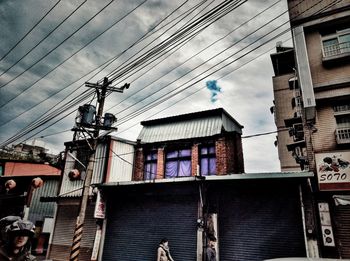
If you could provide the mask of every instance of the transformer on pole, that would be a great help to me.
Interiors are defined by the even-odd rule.
[[[93,174],[93,169],[95,158],[95,152],[100,130],[117,130],[111,126],[116,120],[113,114],[107,113],[104,118],[104,122],[102,122],[103,109],[107,91],[122,92],[129,87],[129,83],[120,88],[110,86],[111,82],[105,77],[102,84],[85,83],[86,87],[95,88],[97,93],[98,109],[95,116],[96,111],[95,106],[87,104],[79,107],[76,119],[76,127],[73,129],[74,133],[73,141],[77,138],[77,133],[87,133],[92,138],[92,142],[89,144],[90,148],[90,152],[89,161],[86,172],[86,176],[84,182],[80,206],[79,214],[77,218],[74,234],[70,257],[70,261],[77,261],[79,257],[80,248],[87,205],[89,197],[89,190]]]

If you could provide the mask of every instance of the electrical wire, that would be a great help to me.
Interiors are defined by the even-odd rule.
[[[148,34],[156,28],[169,17],[170,17],[170,15],[174,13],[182,7],[188,0],[187,0],[184,2],[174,10],[167,16],[158,23],[148,32],[142,36],[135,42],[130,46],[127,49],[127,50],[131,48],[136,45],[143,39],[147,38],[153,34],[153,33],[150,35]],[[71,84],[65,87],[64,89],[77,82],[95,70],[102,66],[103,66],[102,69],[101,69],[90,78],[90,80],[99,73],[107,66],[113,61],[117,58],[121,56],[122,54],[126,52],[126,50],[124,51],[101,65],[95,69],[91,71],[87,74],[77,80]],[[30,124],[23,129],[22,128],[22,133],[27,128],[31,126]],[[64,98],[66,98],[77,90],[78,89],[76,89],[67,96]],[[38,121],[40,118],[41,117],[47,113],[45,113],[35,120]],[[191,12],[191,9],[189,9],[184,13]],[[78,87],[79,88],[84,85],[83,84]],[[9,142],[11,140],[8,140],[5,142]],[[48,117],[52,117],[50,114]],[[9,120],[8,122],[4,124],[6,124],[10,122]],[[54,107],[58,105],[59,103],[54,106]],[[13,139],[16,137],[12,137]],[[54,95],[57,94],[56,92]],[[31,110],[33,108],[32,106]],[[28,111],[27,109],[26,113]],[[11,122],[13,120],[12,118]]]
[[[120,67],[110,75],[112,76],[108,79],[112,82],[124,75],[126,73],[143,63],[152,57],[153,57],[158,53],[165,50],[169,46],[171,47],[174,42],[187,36],[191,33],[191,30],[195,30],[199,28],[208,26],[210,24],[211,20],[217,18],[217,16],[224,15],[233,10],[240,0],[232,2],[230,0],[226,0],[221,4],[217,6],[203,15],[198,19],[196,21],[189,24],[181,30],[178,30],[165,40],[155,46],[155,47],[139,56],[134,60],[127,63],[121,69]],[[222,13],[219,12],[226,12]]]
[[[0,74],[0,78],[3,75],[16,65],[22,60],[29,54],[37,47],[46,39],[58,28],[67,20],[77,11],[88,1],[86,0],[84,0],[81,4],[76,7],[68,16],[64,19],[53,29],[43,38],[28,51],[22,56],[13,64]]]
[[[240,42],[244,40],[248,37],[266,26],[280,17],[288,11],[285,11],[268,22],[267,22],[249,34],[237,41],[232,44],[218,53],[212,56],[208,59],[204,61],[200,64],[190,70],[177,79],[172,81],[165,86],[162,87],[149,94],[145,98],[138,101],[138,102],[142,102],[142,101],[159,92],[160,89],[163,89],[174,83],[195,70],[196,69],[210,61],[215,58],[219,55],[222,54],[239,43]],[[251,21],[264,12],[280,1],[277,1],[272,5],[247,21],[235,28],[223,37],[222,37],[213,43],[204,48],[195,54],[175,68],[170,71],[166,74],[156,80],[145,86],[142,90],[144,90],[166,75],[182,65],[194,57],[206,50],[214,44],[220,41],[246,24]],[[132,95],[128,97],[122,101],[112,107],[108,109],[108,111],[118,105],[122,102],[134,95],[133,93]],[[123,112],[127,110],[132,107],[136,105],[136,103],[134,103],[134,104],[127,107],[128,108],[123,108]],[[117,114],[121,112],[120,110]]]
[[[38,22],[36,22],[32,28],[12,47],[0,58],[0,62],[1,61],[10,53],[26,38],[40,23],[46,17],[61,1],[62,0],[58,0],[44,15],[44,16],[40,18]]]
[[[101,13],[111,4],[115,1],[113,0],[112,0],[109,2],[101,9],[85,22],[77,29],[72,33],[68,36],[62,41],[47,53],[22,72],[9,81],[4,84],[3,83],[0,87],[0,89],[6,86],[10,83],[12,82],[19,77],[32,68],[41,61],[49,55],[55,50],[79,31],[85,26],[92,20]]]
[[[1,126],[5,125],[14,120],[20,116],[28,112],[40,104],[47,100],[66,89],[72,85],[78,82],[99,68],[102,67],[100,70],[87,80],[88,81],[92,80],[92,79],[100,73],[113,62],[126,52],[136,45],[141,42],[142,39],[145,39],[149,37],[158,31],[159,30],[155,31],[153,30],[159,25],[169,17],[183,6],[188,0],[186,0],[179,6],[169,14],[169,15],[164,18],[158,23],[149,31],[138,39],[130,46],[127,49],[108,60],[86,74],[82,76],[73,82],[60,89],[43,100],[39,103],[24,111],[15,117],[12,117],[10,121],[8,121],[2,125],[0,125]],[[39,79],[30,86],[27,88],[30,88],[39,81],[46,77],[46,76],[58,67],[59,66],[57,66]],[[85,85],[81,84],[77,89],[70,93],[61,100],[63,100],[74,93],[76,90]],[[154,31],[151,35],[148,34],[152,31]],[[185,12],[189,12],[192,10],[190,9]],[[54,106],[55,108],[59,103]],[[67,61],[68,59],[64,60]],[[43,116],[42,114],[40,117]],[[130,11],[129,14],[131,13]]]
[[[130,76],[135,74],[140,71],[141,71],[149,66],[153,66],[150,68],[155,68],[154,62],[156,62],[156,64],[160,64],[159,58],[160,58],[170,52],[172,53],[174,52],[173,50],[182,48],[185,45],[201,33],[212,24],[218,20],[223,17],[221,15],[216,18],[216,19],[211,21],[211,23],[202,28],[196,29],[192,29],[190,33],[183,38],[178,39],[159,53],[156,53],[151,59],[147,59],[144,63],[143,61],[142,64],[138,64],[137,68],[134,68],[130,71],[123,75],[122,79],[119,79],[117,83],[114,85],[118,85],[120,84],[124,81]],[[245,2],[241,2],[235,7],[237,8]],[[223,15],[227,14],[228,13],[223,13]],[[150,71],[148,69],[147,73]]]
[[[165,97],[165,95],[161,96],[166,98],[163,98],[163,100],[159,100],[156,102],[152,104],[150,102],[148,108],[144,109],[144,111],[142,112],[139,108],[136,113],[132,114],[129,114],[130,119],[125,119],[124,122],[125,123],[126,122],[131,119],[132,119],[141,114],[148,110],[148,109],[153,108],[158,105],[175,96],[173,95],[172,95],[169,97]],[[186,89],[187,89],[197,83],[201,80],[202,80],[208,76],[208,75],[204,77],[203,77],[199,80],[194,83],[193,83],[188,86],[183,90],[177,91],[175,95],[179,94],[180,93]],[[222,68],[219,69],[214,72],[214,73],[222,69]],[[249,53],[254,50],[256,49],[255,47],[253,50],[249,51]],[[124,123],[120,123],[119,124],[118,126],[119,126]],[[282,33],[284,33],[288,31],[287,29],[286,31]],[[238,58],[238,59],[242,58],[242,56]],[[309,9],[313,7],[313,6],[309,8]],[[304,12],[307,11],[306,9]],[[227,65],[223,66],[226,67]],[[244,57],[246,55],[245,53]],[[319,1],[318,3],[320,3]]]

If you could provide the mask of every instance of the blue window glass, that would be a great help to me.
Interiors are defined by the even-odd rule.
[[[200,152],[200,172],[202,176],[215,175],[216,175],[216,161],[215,146],[213,145],[211,146],[207,146],[201,147]]]
[[[191,149],[181,149],[177,150],[173,150],[166,152],[165,173],[165,178],[184,177],[191,176]]]
[[[157,151],[152,151],[147,153],[146,153],[145,157],[144,170],[144,180],[151,180],[156,178],[157,168]]]

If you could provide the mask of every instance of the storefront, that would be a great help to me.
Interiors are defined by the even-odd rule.
[[[310,173],[271,173],[267,174],[254,174],[213,176],[200,179],[195,177],[166,180],[160,180],[153,182],[131,182],[106,184],[101,187],[107,199],[106,225],[103,233],[102,260],[155,260],[157,247],[160,240],[164,237],[168,238],[172,255],[175,260],[201,260],[205,248],[208,231],[207,221],[201,226],[200,218],[207,217],[209,213],[214,214],[217,219],[217,230],[214,234],[217,238],[217,252],[221,261],[230,260],[248,261],[284,257],[302,257],[306,256],[300,188],[300,182],[306,182],[306,177],[312,177]],[[202,230],[203,237],[199,236]]]
[[[70,198],[68,199],[62,199],[58,202],[55,226],[54,232],[52,240],[49,255],[49,259],[57,261],[64,261],[69,260],[73,239],[75,227],[76,219],[78,215],[79,211],[79,206],[80,202],[78,198]],[[90,260],[92,252],[96,230],[96,221],[93,216],[95,204],[92,203],[88,205],[87,210],[86,217],[83,230],[83,235],[80,250],[80,254],[79,256],[80,260]]]
[[[299,188],[298,182],[292,181],[286,182],[265,180],[251,182],[243,181],[232,183],[218,183],[211,185],[210,196],[212,204],[211,211],[217,210],[219,228],[218,233],[219,242],[220,260],[241,261],[249,261],[288,257],[304,257],[306,256]]]
[[[197,227],[196,223],[198,210],[198,195],[195,184],[182,184],[181,186],[173,184],[158,184],[149,189],[149,186],[141,187],[132,187],[108,191],[107,199],[107,223],[105,235],[105,241],[102,261],[113,260],[156,260],[157,247],[162,238],[168,238],[172,256],[176,260],[180,260],[195,261],[197,253]]]
[[[321,233],[320,237],[322,257],[335,257],[345,259],[350,257],[350,171],[350,151],[332,151],[334,152],[316,153],[315,155],[317,171],[318,187],[319,191],[316,196],[318,204],[319,222]]]

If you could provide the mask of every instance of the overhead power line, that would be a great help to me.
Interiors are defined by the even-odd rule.
[[[28,51],[20,58],[13,64],[0,74],[0,78],[3,75],[16,65],[22,60],[29,54],[38,46],[45,40],[58,28],[67,20],[77,11],[88,1],[86,0],[84,0],[81,4],[76,7],[68,16],[64,19],[53,29],[43,38]]]
[[[40,23],[46,17],[61,1],[62,0],[58,0],[44,15],[44,16],[40,18],[38,22],[36,22],[32,28],[12,47],[0,58],[0,62],[1,61],[10,53],[26,38]]]
[[[6,86],[10,83],[12,82],[19,77],[32,68],[41,61],[49,55],[55,50],[79,31],[85,26],[92,20],[106,9],[109,5],[113,3],[114,0],[112,0],[109,2],[101,9],[85,22],[77,29],[63,40],[57,45],[53,48],[47,53],[18,75],[16,76],[12,79],[4,84],[0,86],[0,88],[2,88]]]
[[[190,23],[180,30],[178,30],[169,37],[154,47],[150,50],[140,55],[135,59],[125,64],[112,72],[109,77],[110,81],[114,81],[118,79],[138,66],[153,57],[162,52],[173,45],[178,40],[190,35],[195,30],[199,30],[206,27],[214,19],[218,19],[224,15],[238,7],[240,1],[225,0],[225,1],[204,14],[200,17],[194,21]]]
[[[164,102],[170,99],[176,95],[180,93],[189,88],[200,81],[206,78],[210,75],[217,72],[228,65],[232,63],[231,61],[230,63],[226,65],[203,77],[193,83],[189,84],[188,86],[181,90],[175,89],[177,90],[176,93],[172,94],[170,93],[175,91],[175,90],[172,91],[162,96],[160,101],[159,97],[155,102],[152,102],[144,106],[143,105],[143,109],[138,108],[134,113],[131,113],[127,116],[123,118],[119,121],[119,126],[124,123],[147,111]],[[238,59],[240,59],[248,54],[253,51],[260,47],[260,45],[252,50],[242,56],[241,55]],[[312,6],[308,9],[303,12],[305,12],[312,8],[316,5],[320,3],[322,1],[319,1],[319,2]],[[288,29],[283,32],[278,35],[281,35],[285,33],[288,32]],[[288,21],[279,26],[280,27],[287,23]],[[276,36],[272,38],[275,40]],[[266,43],[272,40],[272,39],[266,42]],[[236,59],[232,62],[235,62],[237,59]],[[268,33],[269,35],[272,31]],[[317,14],[318,12],[314,13]],[[215,67],[214,65],[212,68]],[[247,47],[243,48],[244,49]]]
[[[161,97],[166,97],[162,100],[158,100],[154,103],[153,104],[149,104],[148,108],[144,109],[144,111],[137,109],[137,112],[131,116],[131,114],[128,115],[133,118],[124,121],[126,122],[135,117],[160,104],[180,93],[192,86],[200,81],[200,80],[191,84],[184,89],[182,90],[177,91],[176,93],[171,95],[171,97],[167,97],[163,96]],[[307,9],[303,13],[307,11],[322,2],[323,1],[320,1],[315,4]],[[243,57],[249,53],[260,47],[260,45],[252,50],[240,57],[239,58],[239,59]],[[323,8],[323,10],[327,10],[326,9],[331,7],[336,1],[334,1],[328,5],[327,8]],[[124,130],[118,133],[121,133],[137,125],[138,124],[135,124],[125,130]],[[289,31],[285,29],[285,31],[279,34],[280,35],[284,34],[285,33]],[[159,113],[161,111],[158,111],[158,112],[152,115],[151,117],[152,117]],[[314,15],[319,14],[320,10],[314,13]],[[199,91],[199,90],[186,97],[187,98],[192,95]],[[217,79],[217,80],[224,77],[228,75],[228,74],[226,75],[221,77]],[[207,77],[203,77],[201,80],[205,78]],[[174,104],[179,102],[182,100],[180,100]],[[201,89],[202,89],[206,87],[202,87]],[[124,123],[118,125],[119,126]],[[302,12],[301,14],[298,15],[302,15]],[[227,65],[223,66],[226,67]],[[273,37],[276,38],[276,37],[277,36]],[[233,72],[228,73],[230,74],[231,73]],[[161,110],[164,111],[164,109]]]
[[[163,89],[174,83],[195,70],[201,66],[212,60],[236,45],[266,26],[280,17],[287,12],[287,11],[278,15],[255,30],[239,40],[234,42],[229,46],[218,53],[212,56],[208,59],[207,59],[200,64],[193,68],[189,71],[184,74],[161,88],[156,90],[151,93],[150,92],[147,96],[137,102],[141,102],[146,99],[159,92],[159,90]],[[210,47],[215,43],[222,40],[223,39],[249,22],[253,19],[267,10],[278,2],[275,2],[275,3],[255,16],[251,18],[247,21],[238,26],[231,31],[223,37],[222,37],[213,43],[204,48],[195,54],[175,68],[170,71],[170,72],[182,65],[200,53],[204,51]],[[145,86],[142,90],[144,90],[166,75],[166,74],[156,80]],[[127,110],[132,107],[136,105],[136,103],[135,103],[125,108],[123,108],[123,112]],[[221,63],[223,61],[219,61],[216,65],[211,67],[212,68]],[[112,108],[120,104],[121,102],[118,103],[118,104],[108,109],[108,111]],[[127,98],[122,101],[122,102],[127,99]],[[120,110],[117,114],[121,112]],[[238,52],[234,53],[237,54]]]
[[[26,113],[43,102],[66,89],[84,78],[96,70],[101,67],[101,69],[86,81],[90,81],[93,78],[100,73],[114,61],[122,55],[133,47],[140,43],[142,39],[145,39],[154,34],[156,31],[150,35],[149,33],[154,30],[157,26],[167,19],[169,16],[175,12],[185,4],[189,0],[186,0],[166,17],[158,23],[148,32],[142,36],[130,46],[127,49],[113,57],[106,62],[103,63],[94,69],[90,71],[73,82],[60,89],[39,103],[24,111],[15,117],[12,117],[10,121],[8,121],[1,126],[5,125],[14,120],[20,116]],[[129,12],[120,19],[119,19],[101,33],[97,36],[93,38],[90,42],[81,48],[51,70],[41,77],[36,81],[25,89],[25,91],[33,86],[49,74],[71,58],[103,34],[129,15],[148,0],[144,1]],[[79,88],[85,85],[81,84],[80,86],[68,95],[69,97],[73,93]],[[23,92],[16,97],[16,98],[24,93]],[[0,108],[7,104],[2,104]],[[189,12],[192,10],[190,9],[185,12]],[[58,106],[56,104],[54,107]],[[64,99],[68,97],[66,96]]]
[[[113,61],[117,58],[118,58],[123,54],[129,49],[141,42],[141,40],[149,37],[154,33],[150,34],[151,31],[157,32],[153,30],[158,27],[161,23],[165,21],[170,15],[174,13],[182,7],[188,0],[186,0],[179,6],[174,10],[167,16],[154,26],[150,31],[146,33],[142,36],[124,51],[118,54],[106,62],[91,71],[87,74],[79,78],[79,79],[63,88],[64,89],[68,88],[68,87],[82,79],[97,69],[102,66],[102,69],[101,69],[91,77],[88,81],[90,80],[99,73],[105,68]],[[22,129],[17,135],[17,138],[16,137],[11,137],[13,138],[6,141],[10,143],[13,142],[12,139],[18,139],[18,138],[24,136],[26,132],[27,133],[29,132],[27,128],[31,127],[30,131],[40,126],[43,121],[41,120],[39,124],[38,123],[38,122],[40,118],[41,117],[47,113],[45,113],[42,115],[36,120],[37,124],[31,124]],[[47,115],[50,117],[45,117],[51,119],[56,116],[51,115]],[[191,12],[192,8],[188,9],[187,9],[185,13]],[[77,89],[76,89],[68,95],[68,96],[75,92]],[[57,110],[56,111],[57,116],[59,114]],[[78,87],[79,88],[84,85],[83,84]],[[55,107],[59,104],[57,104],[53,107]],[[8,123],[9,121],[4,124],[4,125]],[[34,125],[37,127],[32,127]],[[58,93],[58,92],[54,94],[54,95]],[[92,95],[92,91],[90,94]],[[35,107],[35,106],[31,108],[31,109]],[[86,93],[86,91],[83,92]],[[22,113],[23,114],[26,112]]]

